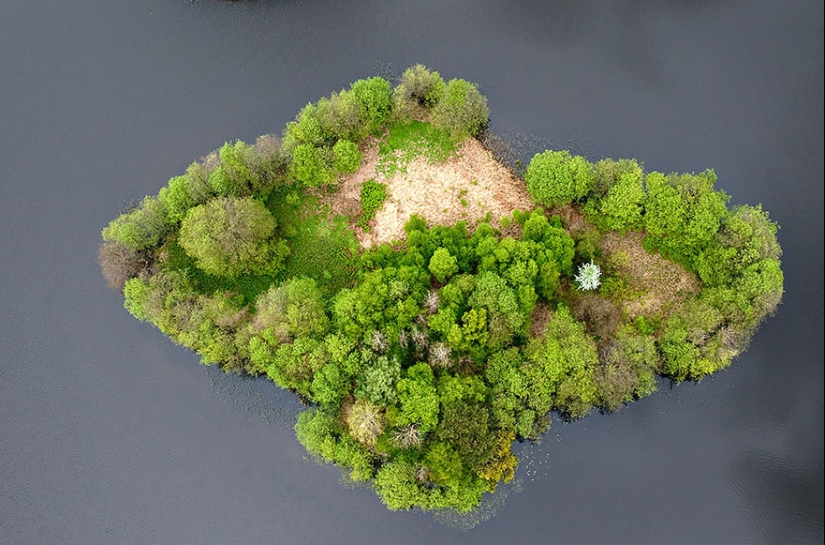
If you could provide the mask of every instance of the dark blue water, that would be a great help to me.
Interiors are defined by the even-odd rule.
[[[822,543],[823,533],[823,8],[822,2],[481,2],[409,2],[252,1],[233,4],[183,0],[44,2],[5,0],[0,5],[0,531],[1,543],[394,543],[712,543]],[[489,100],[494,130],[543,140],[555,148],[570,148],[589,157],[637,157],[650,170],[700,171],[712,166],[735,203],[762,203],[780,224],[786,282],[784,303],[731,368],[701,383],[666,389],[611,416],[596,415],[566,426],[557,422],[541,445],[526,448],[516,482],[483,512],[486,521],[467,532],[456,528],[474,521],[435,518],[427,513],[388,513],[369,489],[340,487],[337,470],[308,462],[290,427],[299,404],[267,383],[223,376],[122,310],[120,295],[107,291],[94,261],[100,230],[127,202],[152,193],[193,160],[228,140],[279,131],[301,106],[364,76],[397,73],[415,62],[479,83]]]

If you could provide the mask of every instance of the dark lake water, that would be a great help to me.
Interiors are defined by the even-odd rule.
[[[682,544],[823,543],[823,2],[661,1],[616,2],[252,1],[235,4],[182,0],[1,1],[0,6],[0,542],[12,544],[182,543],[377,544],[624,543]],[[556,422],[541,445],[525,448],[517,480],[478,516],[486,521],[467,531],[459,528],[475,521],[387,511],[369,489],[340,487],[337,470],[307,461],[291,427],[298,403],[266,382],[224,376],[124,312],[119,295],[106,290],[95,261],[100,229],[130,201],[152,193],[190,162],[227,140],[280,131],[300,107],[363,76],[397,73],[415,62],[478,83],[489,99],[494,130],[599,158],[637,157],[650,170],[700,171],[712,166],[735,203],[762,203],[779,223],[786,282],[784,304],[730,369],[702,382],[664,390],[611,416],[594,415],[570,425]]]

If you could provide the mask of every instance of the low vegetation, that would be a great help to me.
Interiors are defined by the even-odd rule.
[[[402,240],[364,247],[353,234],[380,221],[394,186],[375,182],[376,173],[402,172],[416,161],[426,161],[432,178],[487,126],[487,102],[476,86],[459,78],[449,81],[420,65],[407,70],[395,87],[380,77],[361,80],[302,109],[280,138],[267,135],[253,144],[227,143],[103,228],[99,260],[108,284],[123,292],[127,310],[225,371],[264,376],[297,394],[308,405],[295,426],[298,439],[316,458],[341,466],[352,481],[368,482],[391,510],[413,508],[471,510],[500,483],[513,479],[518,462],[511,449],[513,441],[538,440],[550,425],[551,415],[574,420],[594,410],[612,411],[655,390],[657,375],[678,381],[698,380],[729,365],[746,347],[760,322],[777,308],[784,290],[776,225],[758,205],[729,207],[727,194],[714,188],[717,175],[646,173],[637,161],[604,159],[594,163],[565,151],[548,150],[530,159],[524,178],[533,204],[492,218],[489,211],[502,202],[474,203],[475,179],[449,193],[467,220],[435,223],[424,208],[407,217]],[[349,216],[334,213],[341,178],[360,179],[360,211]],[[379,157],[367,160],[368,146],[377,141]]]

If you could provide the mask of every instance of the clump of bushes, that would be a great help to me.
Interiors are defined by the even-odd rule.
[[[381,208],[386,197],[386,186],[371,179],[364,182],[362,186],[360,194],[361,202],[361,214],[359,220],[359,225],[366,229],[377,211]]]

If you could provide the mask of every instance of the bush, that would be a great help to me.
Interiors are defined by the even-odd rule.
[[[382,184],[378,183],[373,180],[367,180],[363,185],[360,193],[361,201],[361,217],[359,221],[360,226],[366,228],[369,222],[381,207],[386,197],[386,186]]]
[[[489,111],[486,98],[479,91],[475,85],[462,79],[452,79],[447,85],[440,100],[436,103],[432,110],[432,123],[436,128],[446,131],[454,141],[458,142],[469,136],[476,136],[486,127],[489,119]]]
[[[222,277],[232,277],[241,274],[276,274],[282,267],[283,260],[289,252],[286,243],[275,238],[276,221],[263,205],[252,199],[217,198],[191,209],[181,224],[179,243],[190,257],[195,259],[198,267],[209,274]]]
[[[534,156],[529,163],[525,176],[529,193],[537,203],[550,207],[564,205],[578,200],[587,195],[593,184],[593,166],[581,156],[573,156],[567,151],[556,151],[548,150]]]

